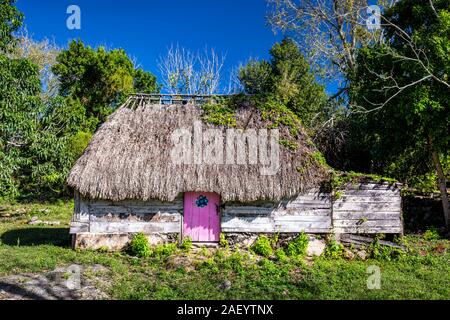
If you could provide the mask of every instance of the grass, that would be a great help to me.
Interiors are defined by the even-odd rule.
[[[265,258],[247,251],[224,248],[213,251],[206,249],[195,250],[183,248],[165,247],[156,248],[151,256],[144,258],[136,258],[120,252],[76,251],[69,248],[68,228],[73,206],[73,202],[62,202],[54,204],[0,204],[0,276],[20,273],[49,271],[59,266],[74,263],[87,265],[100,264],[110,268],[108,295],[116,299],[450,299],[450,293],[448,275],[450,271],[449,241],[415,235],[405,236],[403,241],[412,252],[392,260],[347,260],[343,258],[319,257],[311,261],[283,256],[281,260]],[[381,289],[367,290],[367,268],[372,265],[379,266],[381,273]],[[27,225],[33,215],[44,221],[62,221],[58,227]],[[220,287],[227,279],[232,285],[228,291]]]

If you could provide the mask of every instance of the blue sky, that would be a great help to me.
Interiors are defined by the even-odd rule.
[[[281,34],[275,35],[266,21],[268,7],[265,0],[132,0],[123,1],[97,0],[18,0],[17,6],[25,15],[25,24],[29,32],[35,39],[40,40],[46,37],[52,39],[60,46],[66,46],[70,40],[79,38],[93,47],[103,45],[109,48],[124,48],[129,55],[135,58],[144,69],[155,74],[160,78],[157,63],[158,57],[163,54],[171,44],[179,44],[194,51],[203,50],[205,46],[212,47],[226,55],[223,78],[228,79],[230,69],[251,57],[268,58],[268,51],[273,44],[282,38]],[[74,4],[81,8],[81,30],[69,30],[66,26],[66,21],[69,15],[66,11],[68,6]]]

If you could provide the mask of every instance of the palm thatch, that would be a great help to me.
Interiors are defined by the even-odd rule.
[[[199,164],[173,163],[171,155],[174,146],[171,137],[175,129],[184,128],[190,131],[196,121],[202,121],[203,129],[220,129],[225,140],[227,128],[213,125],[204,121],[202,116],[204,111],[201,107],[190,105],[169,105],[153,104],[146,100],[138,101],[131,99],[112,114],[94,135],[88,147],[72,169],[68,178],[68,184],[83,195],[93,199],[107,199],[115,201],[130,199],[173,201],[180,193],[191,191],[215,192],[221,195],[222,201],[231,201],[248,202],[260,200],[278,201],[283,198],[293,196],[311,187],[318,186],[327,175],[327,169],[312,157],[316,150],[302,129],[294,140],[288,128],[279,126],[280,140],[289,139],[295,143],[296,149],[279,144],[279,170],[273,175],[261,175],[261,164]],[[264,120],[259,109],[248,106],[236,109],[235,115],[237,128],[254,129],[266,128],[272,123],[268,120]]]

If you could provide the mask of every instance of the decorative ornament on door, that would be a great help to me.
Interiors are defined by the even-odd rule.
[[[200,208],[206,207],[208,204],[208,200],[206,196],[202,195],[200,195],[196,200],[196,206]]]

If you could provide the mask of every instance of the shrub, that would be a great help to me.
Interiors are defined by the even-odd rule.
[[[188,253],[193,247],[192,239],[189,237],[185,237],[182,241],[180,245],[180,248]]]
[[[162,257],[166,257],[171,255],[177,251],[177,247],[176,243],[169,243],[167,244],[162,244],[155,247],[154,251],[155,255]]]
[[[369,256],[374,259],[391,261],[391,260],[402,256],[406,253],[401,249],[397,248],[388,246],[380,245],[377,241],[369,245],[368,250]]]
[[[434,228],[428,228],[423,235],[424,240],[430,241],[431,240],[439,240],[440,238],[439,232]]]
[[[150,246],[146,237],[143,233],[139,233],[135,235],[134,236],[130,244],[130,253],[135,256],[140,257],[147,257],[151,255],[151,251]]]
[[[229,244],[226,238],[224,233],[220,233],[220,237],[219,244],[221,247],[228,248],[229,246]]]
[[[286,250],[288,255],[291,256],[304,256],[306,253],[306,249],[309,241],[308,237],[305,233],[301,232],[298,236],[288,243],[287,249]]]
[[[268,257],[272,255],[273,254],[272,241],[267,236],[263,235],[260,235],[257,240],[252,244],[251,249],[253,252],[264,257]]]
[[[287,260],[287,256],[285,251],[281,248],[277,248],[275,252],[275,256],[278,261],[283,262]]]
[[[342,244],[338,243],[334,240],[331,240],[328,244],[325,250],[325,255],[326,257],[335,258],[339,258],[343,256],[344,252],[344,247]]]

